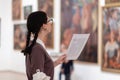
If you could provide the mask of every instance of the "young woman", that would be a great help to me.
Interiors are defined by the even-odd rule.
[[[47,35],[51,32],[52,26],[52,19],[49,19],[46,14],[47,13],[40,11],[36,11],[38,12],[34,12],[29,15],[27,21],[27,27],[28,31],[27,36],[26,46],[24,50],[22,50],[22,51],[26,57],[26,71],[28,79],[29,80],[33,80],[33,77],[32,77],[35,72],[36,74],[36,70],[38,69],[42,72],[46,74],[46,75],[51,77],[51,79],[49,80],[53,80],[54,71],[54,67],[58,65],[59,64],[63,63],[65,61],[66,55],[63,55],[58,58],[55,62],[53,62],[46,50],[43,42]],[[32,41],[31,39],[31,34],[33,37]]]

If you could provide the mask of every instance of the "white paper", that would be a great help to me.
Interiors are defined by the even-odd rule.
[[[80,55],[85,46],[86,43],[88,39],[90,34],[73,34],[73,36],[71,40],[70,44],[67,51],[67,60],[76,60]]]

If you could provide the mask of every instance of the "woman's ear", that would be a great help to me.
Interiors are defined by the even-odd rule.
[[[44,30],[47,30],[47,25],[45,24],[44,23],[42,27],[40,27]]]

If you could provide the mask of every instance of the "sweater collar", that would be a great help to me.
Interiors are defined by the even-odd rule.
[[[38,38],[36,41],[37,43],[41,45],[45,48],[46,48],[44,42],[40,39]]]
[[[46,49],[45,45],[43,41],[41,39],[37,38],[36,42],[41,45],[44,46],[42,47]],[[31,40],[33,40],[33,37],[31,37]]]

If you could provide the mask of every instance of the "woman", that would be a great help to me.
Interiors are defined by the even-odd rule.
[[[26,57],[26,71],[28,79],[29,80],[33,80],[33,74],[35,74],[37,69],[38,69],[42,72],[46,74],[46,75],[51,77],[51,79],[49,80],[53,80],[54,71],[54,67],[61,63],[65,60],[66,56],[67,55],[64,55],[60,56],[54,63],[48,54],[46,50],[43,42],[45,37],[51,32],[51,27],[52,29],[51,23],[52,25],[51,21],[52,21],[51,19],[49,20],[45,12],[39,11],[36,12],[34,12],[29,15],[27,21],[27,27],[28,31],[27,35],[26,46],[24,50],[22,51]],[[33,37],[32,41],[30,41],[31,34]]]

